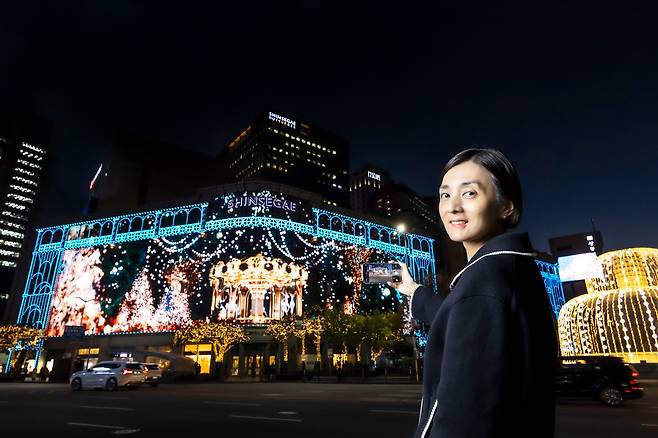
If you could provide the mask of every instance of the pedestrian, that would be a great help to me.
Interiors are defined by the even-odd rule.
[[[467,149],[454,156],[443,169],[439,191],[439,215],[450,239],[464,246],[468,263],[452,280],[447,296],[436,295],[431,289],[415,283],[404,263],[401,282],[388,284],[409,297],[413,318],[430,326],[424,356],[423,387],[419,421],[414,437],[486,438],[519,436],[554,437],[554,377],[557,352],[557,338],[550,304],[528,234],[507,232],[519,223],[522,211],[522,190],[515,168],[501,152],[493,149]]]
[[[40,381],[45,382],[46,382],[49,376],[49,372],[48,368],[44,365],[39,372],[39,375]]]

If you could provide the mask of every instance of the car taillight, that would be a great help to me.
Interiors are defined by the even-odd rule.
[[[122,375],[124,375],[131,374],[132,372],[131,370],[125,369],[122,371]]]
[[[635,371],[634,370],[631,374],[632,377],[638,377],[640,376],[639,372]]]
[[[149,370],[148,367],[144,367],[143,370],[144,373],[148,373]]]
[[[628,382],[632,385],[636,385],[638,382],[637,380],[633,379],[632,379]]]

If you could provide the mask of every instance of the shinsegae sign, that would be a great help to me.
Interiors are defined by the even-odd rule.
[[[297,212],[297,204],[298,203],[281,198],[269,196],[253,195],[244,195],[244,196],[229,198],[226,205],[228,209],[234,209],[254,207],[260,207],[275,208],[292,212]]]
[[[269,120],[271,120],[288,127],[295,129],[296,127],[296,122],[290,119],[280,115],[270,112],[269,113]]]

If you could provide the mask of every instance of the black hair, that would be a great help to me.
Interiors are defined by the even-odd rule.
[[[505,224],[506,228],[515,228],[519,223],[521,218],[523,206],[522,199],[522,190],[516,169],[509,159],[501,152],[495,149],[485,149],[471,148],[462,151],[451,158],[445,166],[441,175],[441,181],[449,170],[458,165],[465,162],[471,161],[484,167],[490,174],[495,187],[497,200],[501,202],[504,200],[510,201],[513,205],[513,210],[511,214],[505,218]]]

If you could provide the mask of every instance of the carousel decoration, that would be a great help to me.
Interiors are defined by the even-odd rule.
[[[293,262],[287,263],[282,260],[266,257],[260,254],[242,260],[234,258],[227,262],[218,262],[211,268],[210,277],[212,292],[211,310],[213,318],[220,319],[233,319],[257,323],[281,319],[286,317],[302,315],[302,301],[303,289],[308,278],[308,271],[303,267]]]

